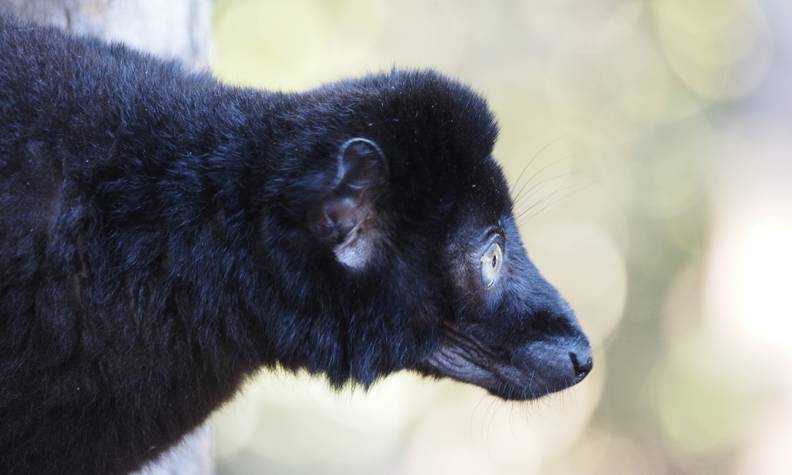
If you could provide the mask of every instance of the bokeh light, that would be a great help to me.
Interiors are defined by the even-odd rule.
[[[495,153],[515,191],[524,191],[516,204],[520,230],[532,259],[572,304],[595,345],[595,370],[584,383],[562,394],[529,404],[504,403],[469,385],[399,373],[368,390],[332,391],[321,378],[264,371],[213,418],[219,474],[552,474],[792,474],[792,304],[792,134],[792,98],[787,91],[792,79],[792,7],[783,0],[495,0],[491,1],[221,0],[215,1],[215,73],[228,83],[297,91],[331,80],[399,67],[432,67],[470,84],[486,97],[499,120],[501,134]]]

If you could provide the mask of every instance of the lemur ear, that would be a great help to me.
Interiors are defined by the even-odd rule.
[[[371,216],[374,211],[374,201],[386,183],[388,170],[384,154],[378,145],[369,139],[357,137],[348,140],[341,145],[337,154],[336,175],[324,196],[309,216],[311,230],[320,239],[336,247],[348,242],[355,238],[361,227]]]

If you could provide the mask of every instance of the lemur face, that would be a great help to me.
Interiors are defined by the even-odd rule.
[[[423,371],[475,384],[504,399],[531,399],[570,387],[583,379],[592,369],[591,348],[570,307],[553,287],[543,278],[527,256],[515,224],[506,184],[499,167],[491,160],[486,160],[476,174],[455,226],[449,236],[445,255],[452,290],[453,316],[442,322],[443,338],[438,348],[426,356],[421,365]]]
[[[591,349],[569,306],[554,288],[543,278],[527,256],[515,224],[505,179],[495,161],[487,157],[459,186],[446,222],[445,232],[435,233],[428,258],[443,264],[434,267],[442,283],[423,284],[438,286],[431,292],[445,310],[435,321],[440,330],[437,345],[417,360],[413,368],[429,375],[443,376],[478,385],[505,399],[531,399],[572,386],[583,379],[592,368]],[[334,189],[313,213],[314,233],[330,242],[337,261],[352,273],[377,265],[377,255],[399,254],[399,248],[388,244],[399,237],[400,228],[389,227],[378,220],[374,197],[387,187],[388,167],[384,151],[372,140],[354,137],[340,146]]]
[[[592,368],[591,349],[568,304],[540,274],[528,258],[515,224],[509,192],[503,173],[491,155],[498,130],[484,101],[464,86],[431,72],[372,77],[325,87],[312,94],[310,103],[320,105],[303,113],[321,115],[329,126],[306,132],[301,153],[310,157],[294,175],[302,184],[290,198],[291,208],[304,209],[304,226],[326,251],[324,257],[306,263],[305,274],[324,280],[317,285],[338,298],[334,320],[340,322],[347,347],[343,353],[351,377],[365,384],[396,370],[411,369],[426,375],[448,377],[480,386],[505,399],[532,399],[570,386],[582,380]]]
[[[453,179],[453,187],[438,179],[437,190],[427,189],[414,206],[431,207],[431,197],[437,200],[437,210],[413,214],[398,205],[413,198],[394,189],[389,174],[388,151],[369,138],[357,137],[344,141],[339,148],[335,175],[325,196],[309,213],[312,232],[329,246],[338,263],[351,277],[362,274],[371,279],[382,279],[382,290],[395,293],[390,300],[419,307],[425,299],[424,314],[411,316],[435,326],[424,335],[435,340],[405,366],[426,375],[446,377],[481,386],[499,398],[520,400],[536,398],[571,386],[582,380],[592,368],[591,349],[568,304],[537,270],[527,256],[515,223],[508,188],[500,168],[490,156],[484,158],[466,173]],[[387,276],[386,267],[395,260],[405,261],[416,274]],[[409,243],[423,239],[423,246]],[[388,337],[381,344],[390,344]]]

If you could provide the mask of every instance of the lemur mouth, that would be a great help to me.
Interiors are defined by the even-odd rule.
[[[489,362],[485,363],[476,361],[457,347],[446,346],[441,348],[429,356],[419,368],[421,372],[430,376],[451,378],[458,381],[475,385],[484,389],[492,395],[508,401],[523,401],[537,399],[550,394],[570,387],[580,381],[572,378],[553,381],[547,381],[539,375],[533,372],[523,370],[511,365]]]
[[[510,352],[493,350],[469,335],[464,334],[451,327],[446,330],[447,341],[425,359],[418,369],[425,374],[437,377],[446,377],[481,387],[493,395],[502,399],[512,401],[532,400],[570,387],[582,381],[591,369],[590,357],[586,363],[564,353],[563,357],[572,363],[568,367],[554,364],[559,358],[547,361],[539,355],[535,360],[526,362],[518,353],[525,352],[526,347],[538,347],[541,351],[557,345],[541,342],[536,342]],[[520,360],[524,363],[518,366],[511,362]],[[559,351],[551,351],[554,356]]]

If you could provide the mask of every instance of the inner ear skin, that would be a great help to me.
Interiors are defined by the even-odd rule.
[[[334,254],[337,261],[348,268],[358,270],[366,267],[384,241],[385,233],[385,216],[382,209],[377,209],[377,202],[386,189],[388,174],[388,166],[386,158],[380,147],[373,140],[357,137],[346,141],[339,147],[336,159],[335,177],[308,215],[309,228],[317,239],[326,245]]]
[[[356,199],[347,195],[327,197],[322,201],[322,205],[316,208],[310,218],[313,224],[313,230],[316,237],[334,247],[340,244],[349,237],[357,227],[361,225],[371,211],[367,206],[363,204],[361,199]]]

